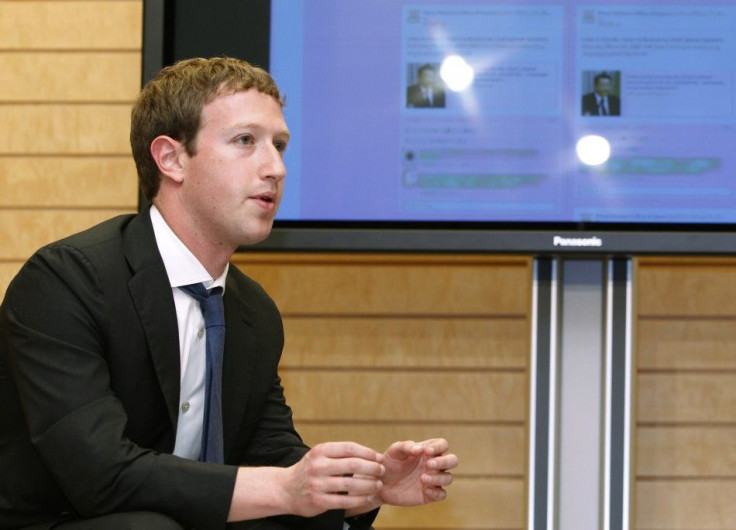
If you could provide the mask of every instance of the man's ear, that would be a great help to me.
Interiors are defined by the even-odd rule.
[[[150,151],[152,156],[158,167],[159,171],[163,177],[169,178],[179,184],[184,178],[182,157],[186,156],[186,151],[183,144],[168,136],[162,135],[157,137],[151,142]]]

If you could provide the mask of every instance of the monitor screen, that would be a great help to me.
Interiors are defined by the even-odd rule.
[[[169,59],[224,53],[260,63],[272,73],[286,99],[284,112],[293,137],[285,157],[289,174],[274,233],[260,248],[387,250],[455,250],[508,252],[731,253],[736,225],[736,23],[736,1],[545,0],[513,1],[286,0],[256,1],[245,11],[241,2],[218,0],[210,11],[195,6],[196,2],[175,2]],[[235,21],[242,16],[240,29],[223,30],[222,20]],[[212,19],[213,34],[200,30]]]

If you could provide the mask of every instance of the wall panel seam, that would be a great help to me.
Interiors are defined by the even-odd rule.
[[[506,313],[420,313],[416,312],[406,313],[390,313],[386,312],[364,313],[308,312],[281,312],[284,319],[290,318],[307,319],[315,320],[320,319],[381,320],[411,319],[472,320],[470,319],[492,320],[511,320],[524,321],[528,318],[526,314]]]

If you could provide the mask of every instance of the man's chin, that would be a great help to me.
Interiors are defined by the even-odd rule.
[[[258,230],[253,230],[249,231],[245,237],[243,237],[240,246],[251,246],[260,243],[268,238],[271,233],[272,229],[272,222],[267,227],[263,227]]]

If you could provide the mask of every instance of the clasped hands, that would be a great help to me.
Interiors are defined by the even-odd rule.
[[[288,468],[289,478],[286,483],[286,488],[293,503],[290,513],[310,516],[332,509],[344,509],[348,516],[364,513],[384,504],[400,506],[414,506],[444,500],[447,495],[445,488],[453,482],[451,470],[458,466],[458,456],[447,452],[450,446],[446,440],[439,438],[421,442],[405,441],[393,443],[382,455],[365,446],[350,442],[330,442],[315,446],[296,464]]]

